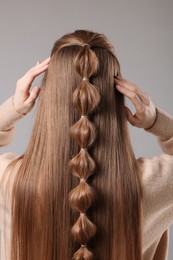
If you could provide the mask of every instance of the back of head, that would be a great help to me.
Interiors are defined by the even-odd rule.
[[[43,78],[33,130],[26,152],[18,160],[23,158],[15,179],[13,188],[12,215],[13,222],[12,229],[11,260],[28,260],[32,259],[53,260],[90,260],[94,259],[111,260],[141,260],[141,202],[142,196],[140,175],[130,141],[124,107],[124,96],[115,89],[114,78],[117,74],[121,75],[120,66],[113,47],[105,35],[85,30],[78,30],[60,38],[54,45],[51,54],[51,59],[48,70]]]

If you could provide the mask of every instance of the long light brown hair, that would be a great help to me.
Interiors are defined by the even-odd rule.
[[[12,219],[11,232],[11,260],[90,260],[94,259],[103,260],[142,260],[142,199],[141,176],[131,144],[124,107],[124,96],[115,89],[114,78],[117,74],[121,76],[120,66],[113,47],[105,35],[85,30],[76,30],[75,32],[65,35],[55,42],[51,54],[51,61],[42,81],[40,94],[32,133],[25,153],[9,164],[6,170],[13,173],[15,165],[20,165],[15,175],[12,193],[11,215]]]

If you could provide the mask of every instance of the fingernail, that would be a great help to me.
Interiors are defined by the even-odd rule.
[[[50,59],[50,57],[49,57],[44,60],[43,61],[43,62],[51,60]]]

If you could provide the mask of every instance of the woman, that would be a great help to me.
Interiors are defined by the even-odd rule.
[[[138,86],[126,80],[121,76],[120,65],[113,48],[105,35],[83,30],[78,30],[60,38],[54,45],[51,53],[51,57],[33,67],[18,81],[15,94],[2,104],[0,108],[0,138],[1,146],[9,144],[14,135],[15,123],[29,113],[38,97],[39,101],[31,137],[25,153],[21,156],[10,153],[1,154],[0,158],[1,188],[1,219],[5,216],[7,227],[3,237],[6,233],[7,256],[2,259],[23,260],[90,260],[94,259],[105,260],[135,260],[166,259],[167,253],[169,227],[173,222],[173,117],[154,105],[148,94],[143,92]],[[151,158],[140,157],[136,159],[131,144],[128,129],[128,121],[134,126],[141,128],[157,136],[164,153],[159,156]],[[36,87],[29,93],[33,79],[45,71],[41,88]],[[125,104],[124,96],[128,97],[136,108],[135,116]],[[5,231],[4,222],[1,220],[1,229]]]

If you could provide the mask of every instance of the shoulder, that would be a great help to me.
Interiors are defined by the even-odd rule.
[[[151,157],[139,157],[137,160],[137,162],[143,173],[144,174],[142,174],[144,178],[149,178],[151,179],[157,177],[163,177],[165,178],[169,176],[169,175],[173,175],[173,155],[171,155],[163,153],[162,155]]]
[[[150,241],[155,239],[156,237],[160,237],[163,233],[173,222],[173,156],[166,154],[162,154],[160,155],[149,158],[145,157],[139,157],[137,160],[141,173],[142,184],[143,198],[142,205],[143,203],[143,230],[144,234],[148,234],[148,237],[150,237]]]
[[[150,188],[151,193],[153,191],[156,195],[157,191],[161,194],[161,193],[166,191],[167,190],[171,191],[172,196],[173,194],[173,155],[165,154],[160,154],[162,155],[151,157],[138,157],[137,162],[142,173],[142,178],[143,182],[146,187],[144,187],[144,191],[146,188],[147,192]],[[173,204],[173,199],[172,202]]]
[[[166,154],[163,154],[149,158],[145,157],[138,157],[137,162],[141,171],[142,186],[143,190],[144,215],[147,216],[155,216],[159,219],[159,214],[162,214],[167,211],[168,209],[170,216],[173,212],[173,156]],[[173,223],[173,214],[171,220]]]
[[[138,164],[140,169],[141,169],[141,175],[144,195],[144,199],[147,205],[151,207],[153,209],[160,210],[160,208],[165,209],[171,206],[173,210],[173,156],[171,155],[165,154],[161,154],[161,155],[148,158],[141,157],[137,159]]]

